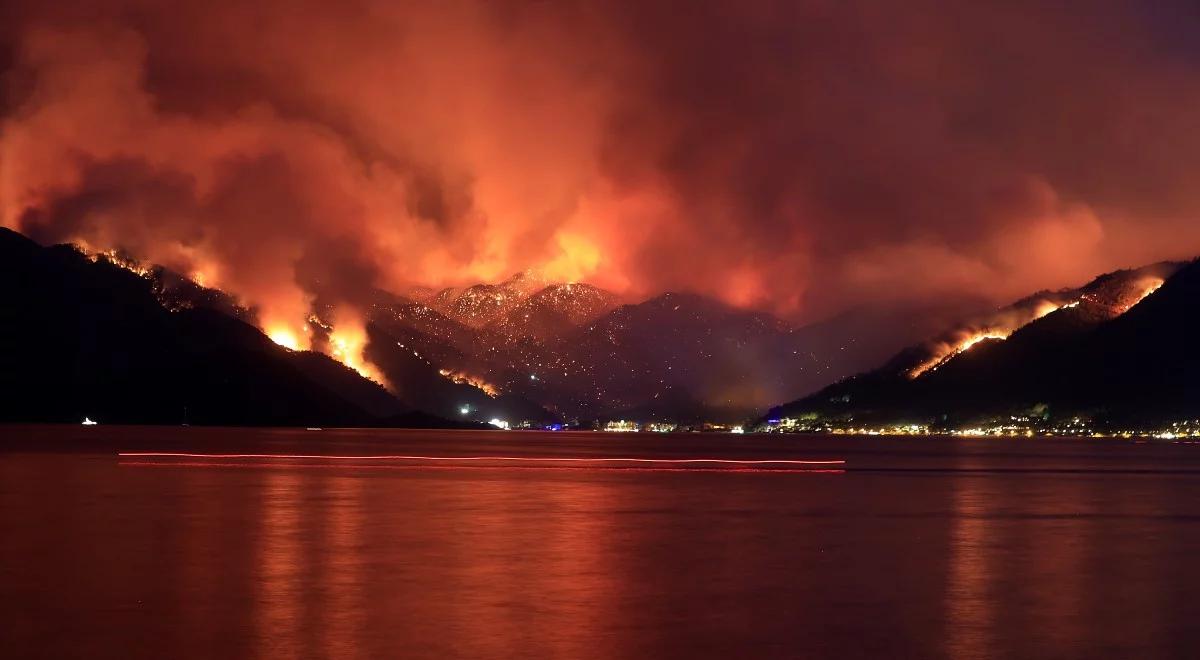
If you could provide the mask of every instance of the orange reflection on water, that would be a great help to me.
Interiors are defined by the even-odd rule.
[[[952,503],[953,509],[949,554],[948,581],[946,594],[947,632],[947,645],[950,658],[981,658],[989,655],[993,630],[995,624],[994,595],[991,591],[994,570],[988,561],[992,556],[988,526],[986,496],[980,489],[981,479],[960,478],[955,480]]]
[[[254,619],[256,623],[257,653],[262,657],[302,657],[312,655],[333,658],[363,657],[362,636],[366,626],[365,582],[368,578],[362,551],[362,540],[367,523],[363,505],[365,484],[361,477],[337,475],[315,477],[300,471],[264,471],[265,486],[260,519]]]
[[[426,557],[431,569],[413,580],[421,593],[460,593],[458,599],[423,603],[417,614],[444,622],[450,630],[465,633],[439,641],[442,649],[458,657],[548,657],[577,658],[596,657],[595,633],[602,621],[613,618],[612,590],[619,567],[609,565],[613,508],[619,506],[610,485],[577,479],[554,480],[551,484],[526,481],[509,474],[483,483],[473,478],[455,481],[438,499],[449,505],[438,509],[452,516],[420,524],[424,533],[448,540],[436,555]],[[441,577],[432,585],[429,575]]]
[[[309,472],[276,466],[261,473],[265,483],[258,536],[254,617],[257,654],[263,657],[323,656],[341,658],[370,657],[397,637],[412,640],[414,657],[596,657],[595,633],[618,616],[612,597],[620,567],[611,565],[614,507],[612,483],[564,475],[547,481],[520,479],[516,470],[495,469],[496,479],[474,470],[446,479],[410,469],[407,476],[370,477],[373,472]],[[368,519],[367,508],[389,514]]]
[[[363,505],[365,485],[363,477],[337,476],[323,480],[324,494],[328,502],[325,508],[323,554],[320,568],[322,583],[326,593],[326,616],[320,624],[319,630],[324,657],[346,659],[364,657],[360,640],[366,625],[365,582],[367,575],[362,549],[364,528],[367,523]]]
[[[304,649],[301,624],[303,589],[301,557],[302,529],[301,491],[302,477],[299,473],[279,471],[264,473],[263,478],[265,482],[257,551],[258,571],[255,615],[258,651],[265,657],[299,657]]]

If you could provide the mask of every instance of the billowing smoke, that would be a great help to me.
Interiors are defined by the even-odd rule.
[[[0,6],[0,65],[3,71],[0,222],[44,241],[80,240],[101,249],[118,248],[220,286],[257,308],[264,325],[300,334],[316,298],[342,309],[361,309],[366,292],[497,280],[532,266],[557,279],[585,280],[632,295],[682,288],[805,320],[879,299],[920,301],[968,293],[1002,301],[1034,290],[1077,284],[1102,270],[1200,253],[1200,189],[1191,181],[1200,164],[1197,16],[1184,4],[982,2],[978,3],[771,1],[711,2],[307,1],[8,0]]]

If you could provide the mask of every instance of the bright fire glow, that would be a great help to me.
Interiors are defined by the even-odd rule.
[[[481,390],[490,397],[495,398],[501,393],[498,388],[479,377],[458,371],[453,371],[446,369],[440,369],[439,374],[457,384],[464,384],[476,387]]]
[[[956,353],[960,353],[970,349],[970,348],[983,341],[989,339],[998,339],[1002,340],[1007,338],[1008,335],[983,333],[972,337],[966,340],[960,344],[956,352]]]
[[[306,350],[307,346],[302,347],[300,337],[302,336],[285,326],[267,327],[266,333],[269,338],[278,345],[293,351]]]
[[[222,283],[219,276],[221,272],[216,261],[211,260],[204,256],[194,251],[188,255],[188,261],[190,265],[188,277],[199,286],[206,288],[220,289]]]
[[[993,321],[984,327],[961,334],[956,340],[938,343],[931,352],[931,356],[908,373],[909,378],[914,379],[937,369],[958,355],[963,353],[985,340],[1005,340],[1014,332],[1024,326],[1062,308],[1073,306],[1078,302],[1062,304],[1048,300],[1042,300],[1028,313],[1023,314],[1015,313]]]
[[[910,378],[916,378],[924,374],[935,370],[956,356],[968,350],[983,341],[989,339],[1004,340],[1011,334],[1011,330],[1006,332],[986,331],[971,335],[954,344],[946,344],[947,350],[937,352],[927,360],[919,365],[910,372]]]
[[[352,310],[343,308],[336,313],[334,326],[329,335],[329,356],[337,360],[367,378],[390,389],[390,385],[377,366],[367,360],[364,353],[368,339],[364,319]]]
[[[116,250],[110,250],[102,252],[91,252],[80,242],[80,246],[87,254],[88,258],[93,262],[98,262],[101,258],[111,264],[126,270],[144,278],[150,278],[153,274],[153,269],[132,259],[121,256]]]
[[[1119,309],[1118,314],[1123,314],[1141,302],[1160,288],[1164,284],[1165,280],[1154,276],[1139,283],[1143,289],[1135,296],[1131,302]]]
[[[583,236],[573,233],[562,233],[557,236],[557,241],[560,251],[558,256],[545,265],[542,270],[543,275],[551,280],[572,282],[579,281],[595,273],[602,260],[601,250],[592,242]]]

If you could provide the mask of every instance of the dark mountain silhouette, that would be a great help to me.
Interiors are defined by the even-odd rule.
[[[89,258],[71,246],[42,247],[12,231],[0,229],[0,340],[6,349],[0,352],[0,420],[7,422],[79,422],[86,416],[105,423],[344,426],[415,423],[430,427],[449,423],[420,415],[378,386],[335,361],[317,353],[288,351],[274,344],[258,330],[237,318],[241,312],[226,298],[159,272],[140,275],[103,258]]]
[[[1077,289],[1038,294],[1000,311],[988,319],[970,322],[925,344],[905,349],[878,369],[845,380],[806,398],[775,408],[770,415],[878,422],[926,422],[958,424],[1030,414],[1059,418],[1080,416],[1110,424],[1142,424],[1200,417],[1200,347],[1193,338],[1200,316],[1200,262],[1184,264],[1166,263],[1104,275]],[[1052,299],[1058,308],[1016,327],[1007,338],[970,336],[969,331],[1000,334],[998,318],[1029,318],[1023,310]],[[978,340],[964,349],[945,351],[950,346],[972,339]],[[920,365],[935,365],[922,372]]]
[[[463,292],[483,290],[473,287],[414,296],[428,302],[375,309],[371,325],[387,334],[387,339],[371,346],[381,350],[378,361],[387,361],[386,352],[405,352],[393,360],[424,373],[445,371],[485,383],[520,400],[523,411],[530,401],[567,420],[628,416],[649,419],[734,421],[744,419],[779,399],[811,392],[844,376],[867,368],[898,347],[928,334],[946,314],[946,309],[860,309],[798,330],[767,314],[737,309],[699,295],[667,293],[637,304],[613,307],[613,295],[587,284],[551,284],[521,299],[513,278],[498,287],[507,290],[508,311],[481,327],[473,327],[444,312]],[[467,393],[445,393],[444,386],[415,378],[412,388],[465,401],[478,400]],[[424,408],[433,405],[398,385],[401,395]],[[971,301],[958,301],[947,308],[958,312],[979,307]]]
[[[419,300],[458,322],[469,327],[480,328],[504,316],[523,301],[547,284],[536,272],[521,272],[498,284],[481,283],[464,288],[448,288]]]
[[[541,422],[558,421],[557,417],[529,399],[509,390],[489,392],[487,383],[467,372],[455,370],[446,366],[446,353],[440,354],[441,362],[434,361],[428,347],[437,343],[433,338],[423,341],[411,334],[394,334],[382,324],[372,323],[368,328],[370,340],[366,353],[367,358],[379,367],[400,396],[417,407],[446,417],[479,420],[499,419],[509,421],[531,420]]]
[[[614,307],[616,297],[609,292],[587,284],[569,283],[549,285],[522,301],[501,317],[488,324],[488,329],[510,338],[532,338],[540,340],[548,340],[563,336],[575,328],[594,320]]]
[[[257,329],[256,310],[240,307],[232,297],[160,267],[145,266],[126,255],[85,255],[67,246],[44,248],[8,231],[5,251],[26,255],[9,259],[8,299],[31,310],[7,313],[23,320],[9,322],[10,345],[28,345],[32,356],[11,356],[10,381],[38,379],[35,362],[44,358],[49,374],[65,369],[72,375],[58,389],[59,402],[36,414],[74,422],[84,415],[99,417],[100,402],[107,417],[182,422],[205,423],[288,424],[370,424],[393,419],[411,406],[455,421],[599,419],[623,416],[674,421],[737,421],[779,400],[812,391],[878,360],[880,347],[889,351],[926,333],[934,312],[911,314],[903,310],[857,310],[798,330],[767,314],[733,308],[702,296],[669,292],[638,304],[617,305],[613,294],[586,284],[548,283],[526,272],[500,283],[399,296],[367,290],[361,298],[368,312],[366,356],[379,367],[392,388],[392,394],[318,352],[290,352],[269,342]],[[324,337],[333,308],[319,297],[314,307],[313,337]],[[80,309],[136,306],[137,314],[81,314]],[[147,399],[129,395],[142,378],[160,385]],[[18,286],[17,281],[37,282],[31,289]],[[122,344],[142,332],[147,339]],[[119,388],[105,385],[124,378]]]

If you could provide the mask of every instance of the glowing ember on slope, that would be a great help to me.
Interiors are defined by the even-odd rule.
[[[1139,282],[1140,290],[1132,299],[1129,303],[1118,308],[1118,315],[1128,311],[1159,289],[1165,282],[1163,278],[1153,277]]]
[[[988,334],[984,333],[970,338],[962,343],[958,348],[957,352],[960,353],[970,349],[971,348],[982,341],[989,339],[998,339],[1002,340],[1007,338],[1007,335],[997,334]]]
[[[479,377],[457,371],[453,371],[446,369],[440,369],[439,374],[458,384],[464,384],[473,386],[481,390],[490,397],[495,398],[501,393],[498,388]]]
[[[311,335],[314,327],[328,334],[328,342],[325,351],[329,356],[369,379],[389,389],[390,385],[379,369],[367,360],[363,354],[367,341],[364,319],[361,314],[350,308],[340,308],[335,315],[337,328],[320,319],[316,314],[309,314],[304,322],[293,323],[283,320],[293,315],[260,311],[261,318],[260,329],[271,341],[291,351],[310,350],[313,344]],[[146,279],[156,278],[156,266],[144,264],[115,250],[96,251],[85,241],[75,241],[90,261],[97,263],[102,260]],[[201,286],[212,286],[203,270],[192,273],[191,280]],[[495,389],[485,384],[481,387],[492,396],[496,396]]]
[[[942,344],[947,348],[938,352],[909,372],[909,377],[914,379],[924,374],[935,370],[956,356],[968,350],[983,341],[988,339],[1005,340],[1012,332],[1007,332],[981,332],[970,336],[954,344]]]
[[[379,369],[365,357],[365,349],[368,341],[364,319],[353,310],[346,308],[337,310],[335,323],[330,332],[328,346],[328,355],[367,378],[391,390],[390,384]]]
[[[149,278],[153,276],[153,268],[143,264],[133,259],[123,256],[115,250],[111,250],[100,252],[89,252],[85,247],[84,250],[90,260],[94,263],[98,262],[102,259],[107,262],[113,265],[133,273],[143,278]]]
[[[364,319],[360,313],[349,307],[338,308],[333,315],[334,322],[330,323],[313,314],[309,314],[304,323],[299,325],[300,332],[294,331],[290,325],[283,323],[269,323],[263,325],[263,330],[272,341],[291,350],[307,350],[315,348],[311,333],[316,332],[318,336],[315,347],[333,359],[352,369],[364,377],[391,390],[391,385],[380,369],[366,358],[364,352],[368,341]]]
[[[306,350],[307,345],[302,348],[300,335],[292,330],[284,326],[274,326],[264,330],[265,334],[274,342],[279,345],[293,351]],[[307,344],[307,337],[304,342]]]
[[[222,285],[221,276],[222,272],[217,263],[194,252],[187,255],[188,264],[184,271],[189,279],[201,287],[206,288],[220,289]]]
[[[981,328],[961,331],[954,340],[939,342],[932,347],[930,357],[908,372],[909,379],[915,379],[924,374],[934,371],[958,355],[965,352],[985,340],[1005,340],[1014,332],[1028,324],[1062,308],[1075,306],[1078,301],[1062,304],[1048,300],[1040,300],[1028,314],[1012,313],[1001,316]]]
[[[313,324],[329,335],[323,346],[319,341],[317,346],[330,357],[357,372],[362,376],[379,384],[390,390],[391,385],[380,369],[366,358],[364,353],[367,343],[367,337],[364,320],[351,309],[338,310],[335,325],[329,324],[310,314],[307,324],[300,325],[301,331],[297,331],[287,324],[279,323],[264,324],[263,331],[275,343],[292,351],[308,350],[313,347],[310,328]]]

